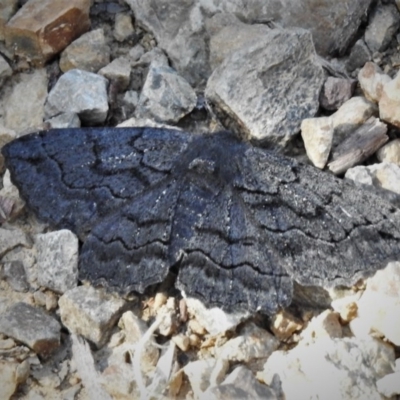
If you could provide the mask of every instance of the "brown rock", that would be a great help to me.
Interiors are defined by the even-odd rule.
[[[348,79],[333,77],[328,77],[323,86],[320,96],[320,104],[324,109],[329,110],[336,110],[348,100],[350,99],[353,93],[355,86],[356,82]]]
[[[29,60],[38,65],[41,65],[53,56],[61,51],[71,42],[89,29],[90,25],[89,14],[90,0],[60,0],[56,1],[48,0],[29,0],[11,19],[5,27],[5,34],[6,44],[16,55]]]

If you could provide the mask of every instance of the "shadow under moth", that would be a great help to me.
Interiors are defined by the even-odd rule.
[[[189,296],[198,298],[208,306],[218,306],[228,311],[244,310],[272,315],[280,308],[288,306],[292,300],[293,282],[328,287],[352,284],[400,256],[400,210],[374,193],[294,160],[241,141],[228,132],[206,135],[195,135],[176,130],[148,128],[86,128],[50,130],[24,136],[6,145],[2,150],[13,181],[30,210],[41,220],[56,228],[66,228],[76,233],[83,242],[79,263],[80,279],[124,293],[134,291],[143,293],[147,287],[163,281],[172,267],[179,269],[175,285]]]

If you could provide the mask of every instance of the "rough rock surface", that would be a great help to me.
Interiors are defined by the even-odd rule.
[[[378,379],[392,372],[392,364],[394,360],[393,348],[382,342],[372,339],[362,341],[352,338],[336,339],[326,338],[309,345],[300,345],[289,351],[275,351],[267,361],[261,376],[267,384],[271,383],[274,374],[278,374],[282,383],[282,388],[287,400],[304,400],[312,398],[325,398],[329,395],[331,399],[346,400],[382,399],[375,384]]]
[[[381,162],[393,163],[400,166],[400,139],[396,139],[391,141],[378,150],[377,155],[378,160]]]
[[[343,0],[335,2],[326,1],[320,2],[317,8],[312,0],[291,0],[283,5],[279,0],[259,0],[249,3],[245,0],[235,2],[227,1],[215,1],[183,2],[179,0],[168,1],[164,0],[153,3],[143,3],[137,0],[126,1],[132,7],[137,22],[153,33],[159,45],[168,55],[172,62],[172,66],[191,84],[195,86],[204,82],[211,73],[209,65],[207,43],[208,37],[204,29],[203,25],[207,18],[219,12],[226,12],[236,14],[243,21],[250,23],[257,21],[266,22],[272,20],[282,27],[299,27],[311,30],[318,53],[325,54],[338,52],[343,53],[352,39],[371,1],[353,0]]]
[[[400,326],[398,322],[394,317],[400,315],[400,262],[392,262],[383,270],[376,273],[374,277],[368,279],[366,289],[359,300],[357,301],[358,311],[357,317],[350,322],[350,327],[355,336],[365,338],[372,332],[385,338],[397,346],[400,346]]]
[[[192,111],[196,104],[197,95],[187,81],[178,75],[172,68],[165,66],[151,65],[135,111],[135,116],[139,118],[151,117],[156,121],[169,123],[178,121],[187,114]]]
[[[49,126],[52,129],[74,128],[77,128],[81,127],[81,123],[79,118],[77,114],[75,113],[69,112],[65,112],[67,113],[62,113],[45,121]]]
[[[353,93],[356,82],[348,79],[339,78],[335,77],[328,77],[323,86],[320,96],[320,104],[324,109],[329,110],[336,110],[345,102],[350,99]]]
[[[9,19],[14,15],[17,10],[18,2],[18,0],[3,0],[0,4],[0,41],[4,41],[5,37],[4,36],[4,32],[5,26]]]
[[[358,75],[358,79],[362,90],[366,98],[371,101],[378,103],[382,95],[383,87],[387,82],[391,81],[391,79],[388,75],[384,74],[379,66],[372,62],[367,62],[360,71]]]
[[[29,0],[11,19],[7,24],[5,28],[5,34],[7,46],[17,55],[32,61],[40,65],[65,48],[73,40],[89,29],[90,25],[89,14],[90,0],[61,0],[55,2],[51,0]],[[55,25],[58,29],[53,29]]]
[[[400,73],[394,79],[384,84],[381,96],[379,102],[379,115],[382,120],[396,126],[396,127],[400,127]]]
[[[284,146],[299,131],[302,119],[314,116],[319,106],[318,97],[323,81],[323,74],[322,67],[317,64],[311,36],[308,31],[298,30],[273,30],[261,39],[254,42],[235,52],[216,68],[207,83],[206,96],[213,105],[223,121],[229,118],[229,127],[242,136],[274,145]],[[285,97],[279,97],[280,92],[285,92]]]
[[[62,71],[66,72],[72,69],[78,69],[96,73],[110,62],[110,47],[107,45],[103,29],[97,29],[86,33],[81,36],[73,42],[62,52],[59,65]]]
[[[37,130],[41,128],[43,124],[44,110],[44,106],[47,94],[47,87],[48,81],[45,69],[37,69],[31,74],[28,73],[20,75],[20,80],[14,86],[6,104],[4,112],[4,119],[5,127],[12,129],[18,132],[22,132],[31,129]]]
[[[45,107],[45,113],[47,117],[51,117],[63,112],[70,112],[78,114],[81,121],[89,125],[93,125],[101,123],[105,121],[109,107],[107,97],[107,87],[108,81],[103,77],[99,75],[85,71],[73,69],[61,76],[57,83],[48,95]]]
[[[93,289],[93,287],[79,286],[64,293],[59,302],[60,312],[62,323],[72,332],[82,336],[89,340],[100,348],[108,340],[112,328],[119,318],[126,303],[124,300],[113,297],[102,290]]]
[[[35,244],[37,249],[38,281],[40,285],[59,293],[63,293],[77,286],[78,280],[78,253],[79,247],[78,238],[70,231],[64,230],[36,235]]]
[[[130,61],[124,57],[120,57],[115,59],[109,64],[100,69],[98,73],[106,78],[111,81],[115,82],[120,90],[125,90],[128,88],[130,81],[131,66]]]
[[[60,332],[61,326],[56,319],[48,315],[39,308],[23,303],[16,303],[0,316],[0,333],[4,334],[17,340],[25,344],[38,354],[47,357],[60,345]]]

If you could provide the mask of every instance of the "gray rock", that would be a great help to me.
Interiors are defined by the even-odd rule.
[[[78,114],[82,122],[88,125],[100,124],[105,121],[109,108],[107,94],[107,80],[103,77],[99,75],[77,69],[73,69],[61,76],[47,97],[47,101],[45,107],[46,116],[49,118],[61,113],[66,113],[70,112]]]
[[[105,344],[109,337],[112,329],[122,313],[126,302],[119,298],[114,297],[101,289],[95,289],[92,287],[80,286],[66,292],[59,300],[60,314],[63,325],[67,327],[70,332],[81,335],[92,342],[99,348]]]
[[[196,104],[197,98],[196,94],[186,80],[181,77],[171,68],[167,66],[155,66],[152,64],[150,68],[135,111],[135,117],[142,118],[150,117],[159,122],[176,122],[192,111]]]
[[[130,15],[128,14],[121,13],[117,13],[115,16],[115,24],[113,34],[114,37],[117,41],[122,42],[130,37],[134,34],[134,29],[132,23],[132,19]]]
[[[1,207],[0,216],[0,221],[7,221],[12,220],[17,217],[21,214],[25,207],[25,202],[20,198],[18,189],[11,181],[10,173],[7,169],[3,176],[3,187],[0,191],[0,209]]]
[[[267,384],[271,383],[274,375],[278,374],[281,380],[285,400],[320,398],[348,400],[381,399],[375,384],[377,380],[392,372],[392,364],[394,360],[394,350],[390,345],[373,339],[361,340],[354,338],[335,339],[329,338],[321,338],[314,343],[302,345],[301,341],[296,347],[288,351],[276,351],[268,359],[260,376]]]
[[[35,243],[37,250],[38,283],[42,286],[59,293],[63,293],[77,286],[78,278],[78,266],[79,244],[78,239],[75,234],[68,230],[61,230],[37,235],[35,239]]]
[[[12,129],[19,133],[31,129],[37,130],[42,128],[44,113],[44,105],[47,94],[47,87],[48,83],[47,74],[45,69],[36,69],[32,74],[24,73],[19,75],[18,81],[13,88],[11,94],[8,98],[5,105],[4,116],[5,127]]]
[[[377,157],[380,162],[392,163],[397,165],[400,166],[400,139],[396,139],[391,141],[385,145],[376,153]]]
[[[8,63],[6,61],[1,55],[0,58],[0,88],[5,80],[6,79],[12,75],[12,70]]]
[[[367,62],[371,60],[371,55],[370,51],[362,38],[356,42],[352,48],[348,59],[346,63],[346,69],[351,72],[363,66]]]
[[[325,337],[334,338],[340,338],[343,336],[342,327],[339,321],[339,314],[330,310],[326,310],[317,316],[312,318],[305,329],[301,333],[301,344],[303,345],[307,343],[309,344],[314,342],[320,339]]]
[[[72,69],[78,69],[92,72],[96,72],[103,67],[110,63],[110,49],[106,42],[103,29],[98,29],[85,33],[73,42],[62,52],[60,60],[60,68],[64,73]]]
[[[75,128],[77,128],[81,127],[81,122],[77,114],[76,113],[66,112],[68,113],[63,113],[56,116],[45,121],[49,126],[52,129]]]
[[[127,0],[135,15],[136,22],[154,34],[158,44],[168,55],[174,68],[193,86],[204,84],[211,72],[209,65],[207,44],[209,37],[204,27],[204,22],[218,12],[227,12],[235,14],[243,21],[248,23],[273,21],[284,27],[300,27],[311,31],[318,52],[324,55],[337,52],[342,53],[346,50],[372,0],[343,0],[335,2],[322,1],[316,8],[313,0],[291,0],[286,2],[284,6],[277,0],[256,0],[251,2],[243,0],[233,2],[228,0],[216,1],[202,0],[197,2],[176,0],[170,1],[165,0],[154,2],[142,2],[138,0]]]
[[[219,66],[225,59],[236,51],[242,49],[258,40],[262,40],[271,30],[268,26],[259,24],[251,25],[245,24],[238,19],[232,14],[221,13],[217,14],[207,22],[207,29],[211,38],[210,39],[210,53],[209,57],[211,70],[213,70]],[[218,26],[221,28],[218,31]]]
[[[230,314],[217,307],[207,308],[198,300],[193,298],[186,298],[187,311],[196,318],[199,324],[207,330],[213,336],[234,328],[240,323],[250,316],[250,313],[246,312],[242,312],[234,314]]]
[[[301,121],[314,116],[318,109],[318,96],[323,83],[323,69],[316,61],[314,49],[310,33],[304,30],[295,30],[273,30],[262,38],[258,38],[252,45],[249,44],[229,57],[214,71],[207,84],[206,97],[214,106],[217,113],[225,123],[230,128],[246,138],[264,142],[274,145],[284,146],[291,138],[299,132]]]
[[[5,40],[4,32],[4,28],[8,20],[14,15],[17,10],[18,6],[18,0],[3,0],[0,4],[0,42]]]
[[[125,92],[123,99],[124,104],[125,104],[133,109],[137,106],[139,99],[139,97],[138,92],[131,90],[129,90]]]
[[[350,322],[350,329],[355,336],[361,338],[365,338],[374,333],[378,336],[382,336],[392,343],[396,346],[400,346],[400,327],[396,319],[400,312],[400,262],[390,262],[385,269],[379,271],[372,277],[367,279],[365,291],[357,302],[358,311],[357,317]]]
[[[28,290],[29,286],[26,275],[23,263],[20,261],[11,261],[3,263],[3,270],[2,274],[0,273],[9,284],[13,290],[20,292],[24,292]]]
[[[145,49],[139,44],[138,44],[131,48],[128,54],[129,58],[131,62],[135,62],[139,60],[145,53]]]
[[[267,331],[258,327],[252,323],[248,323],[241,331],[238,337],[231,339],[221,347],[216,349],[217,358],[227,360],[233,362],[238,362],[249,363],[255,360],[269,357],[273,351],[277,349],[279,342],[276,338]]]
[[[8,336],[25,344],[38,354],[45,357],[51,354],[60,344],[60,333],[61,327],[58,321],[40,309],[24,303],[19,302],[10,307],[0,318],[0,332]]]
[[[21,230],[17,229],[10,230],[2,228],[0,228],[0,258],[4,256],[5,254],[18,246],[24,246],[22,247],[32,248],[32,242],[26,233]]]
[[[0,125],[0,150],[7,143],[15,139],[17,136],[15,131],[11,129],[8,129]],[[3,172],[5,167],[4,166],[4,158],[0,153],[0,172]]]
[[[17,379],[16,372],[19,364],[17,362],[3,361],[3,359],[0,363],[0,384],[2,397],[4,400],[8,400],[12,398],[12,396],[15,392],[19,383]]]
[[[130,60],[124,57],[120,57],[115,59],[109,64],[102,68],[98,73],[111,81],[114,81],[118,85],[118,89],[124,91],[128,87],[130,82],[131,64]]]
[[[232,371],[227,378],[223,381],[221,385],[211,387],[199,398],[202,400],[231,400],[235,399],[248,400],[274,400],[279,398],[275,392],[267,386],[260,383],[249,369],[244,366],[239,366]]]
[[[143,54],[138,61],[133,64],[135,66],[146,66],[144,67],[150,66],[151,63],[153,67],[159,67],[163,66],[168,67],[169,65],[168,59],[164,52],[159,48],[157,47]]]
[[[367,62],[362,69],[358,72],[358,78],[360,86],[366,98],[371,101],[378,103],[382,95],[383,87],[386,83],[391,81],[391,78],[387,75],[383,73],[379,66],[372,62]]]
[[[355,87],[356,82],[348,79],[333,77],[328,77],[323,86],[320,96],[320,104],[324,109],[329,110],[336,110],[344,103],[351,98]]]
[[[394,35],[397,31],[400,25],[400,15],[398,9],[393,4],[388,4],[386,5],[379,5],[370,16],[368,25],[364,35],[366,44],[372,52],[383,51],[387,48]]]
[[[315,166],[322,169],[326,166],[331,149],[334,131],[333,126],[332,118],[328,117],[322,117],[318,118],[314,118],[304,119],[301,124],[301,133],[304,143],[306,151],[308,157]]]

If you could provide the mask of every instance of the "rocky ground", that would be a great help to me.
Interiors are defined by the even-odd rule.
[[[317,8],[311,0],[287,0],[283,9],[279,0],[185,2],[180,0],[150,2],[85,0],[2,0],[0,6],[0,147],[15,138],[41,129],[89,126],[174,126],[197,134],[227,128],[242,136],[339,176],[400,194],[400,40],[400,1],[344,0],[322,3]],[[269,318],[262,315],[228,314],[217,308],[208,310],[197,300],[183,298],[166,282],[144,296],[120,297],[78,282],[79,239],[68,230],[53,231],[39,221],[25,208],[1,158],[2,186],[0,197],[0,399],[154,399],[158,398],[197,399],[311,399],[375,399],[398,398],[400,389],[400,262],[392,262],[369,278],[349,288],[314,289],[305,293],[306,300]]]

